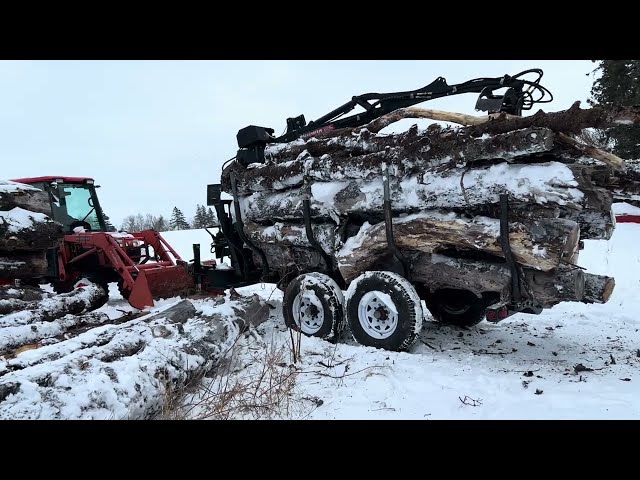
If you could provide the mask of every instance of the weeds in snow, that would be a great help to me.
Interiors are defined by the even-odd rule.
[[[211,378],[202,377],[179,391],[168,391],[163,419],[262,419],[303,418],[319,405],[316,399],[305,398],[298,394],[296,387],[296,379],[300,372],[290,361],[294,345],[279,345],[273,339],[269,344],[265,344],[254,338],[252,344],[242,341],[237,341],[215,370],[215,377]]]

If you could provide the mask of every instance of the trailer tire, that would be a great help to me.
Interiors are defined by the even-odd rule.
[[[286,326],[305,335],[327,339],[335,339],[345,326],[344,313],[344,297],[342,291],[334,280],[324,274],[313,272],[299,275],[286,288],[283,301],[283,313]]]
[[[479,298],[470,291],[451,289],[442,289],[425,297],[425,302],[428,308],[435,320],[443,324],[451,325],[461,327],[471,327],[481,322],[485,317],[486,302],[484,297]]]
[[[353,337],[359,344],[394,351],[405,351],[415,342],[423,324],[423,312],[420,299],[413,285],[403,277],[395,273],[383,271],[371,271],[363,274],[352,281],[347,291],[346,298],[346,308],[348,321]]]

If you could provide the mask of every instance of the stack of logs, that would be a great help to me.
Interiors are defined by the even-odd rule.
[[[33,187],[8,181],[0,181],[0,279],[14,278],[23,279],[29,279],[47,276],[47,262],[46,255],[47,249],[55,247],[63,236],[63,227],[49,218],[50,211],[48,194]]]
[[[576,265],[582,239],[610,239],[615,223],[611,208],[615,192],[616,198],[637,194],[640,177],[615,155],[579,141],[581,130],[640,122],[640,109],[632,107],[596,107],[584,110],[576,104],[566,111],[517,118],[504,114],[481,117],[413,108],[397,110],[360,128],[332,130],[320,137],[267,146],[267,162],[246,167],[233,162],[222,173],[223,190],[231,195],[234,178],[248,238],[266,254],[270,268],[284,275],[292,271],[338,271],[347,283],[365,270],[396,269],[385,235],[383,177],[388,172],[395,241],[410,268],[409,279],[432,290],[449,287],[500,294],[501,300],[509,300],[511,276],[500,241],[500,194],[508,194],[509,239],[526,297],[545,308],[563,301],[607,302],[615,285],[612,278],[586,273]],[[403,118],[426,118],[463,124],[457,128],[443,128],[435,124],[422,131],[415,126],[400,134],[378,134],[383,128]],[[303,199],[309,199],[313,235],[331,261],[308,240],[303,220]]]

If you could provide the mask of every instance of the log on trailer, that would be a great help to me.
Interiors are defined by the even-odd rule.
[[[417,129],[412,129],[408,132],[395,135],[375,137],[365,130],[354,137],[336,137],[328,139],[311,139],[306,142],[298,141],[283,145],[269,145],[267,152],[272,152],[269,163],[246,169],[233,162],[222,173],[223,188],[230,192],[230,175],[232,171],[236,176],[238,193],[243,195],[261,191],[282,190],[301,185],[304,177],[322,181],[329,181],[337,179],[357,179],[370,180],[378,178],[384,165],[390,165],[394,176],[401,177],[423,173],[427,169],[446,166],[463,166],[475,162],[490,161],[514,161],[521,157],[531,161],[533,155],[550,151],[554,144],[554,133],[547,129],[532,129],[507,133],[488,138],[474,138],[454,130],[429,130],[418,133]]]
[[[406,255],[410,260],[412,281],[427,286],[431,292],[450,288],[467,290],[479,295],[491,292],[499,295],[499,301],[506,302],[511,301],[511,272],[505,263],[501,263],[455,258],[438,254],[433,255],[420,252],[410,252]],[[536,304],[544,308],[549,308],[561,302],[585,302],[585,275],[581,269],[566,265],[549,272],[544,272],[528,268],[522,269],[523,273],[524,294]]]
[[[510,197],[512,220],[549,216],[567,218],[578,222],[584,232],[583,238],[609,238],[613,226],[611,215],[612,194],[607,189],[594,186],[582,166],[575,166],[575,171],[558,161],[532,165],[511,165],[506,163],[470,170],[459,168],[443,172],[428,172],[398,180],[392,177],[391,204],[395,214],[441,209],[474,214],[493,216],[501,193],[508,193]],[[274,192],[256,192],[240,199],[243,218],[253,222],[268,223],[275,221],[300,221],[303,216],[303,202],[309,191],[311,219],[320,222],[331,220],[338,223],[340,217],[355,215],[361,218],[382,215],[384,198],[382,177],[380,172],[374,180],[347,180],[328,182],[310,182],[309,186]]]
[[[504,160],[522,162],[529,162],[544,158],[567,162],[585,156],[601,161],[613,169],[624,168],[624,161],[614,155],[570,137],[565,132],[579,133],[583,128],[629,122],[638,122],[638,106],[615,111],[601,107],[584,111],[575,106],[567,111],[548,114],[541,113],[525,118],[501,115],[487,122],[490,117],[479,117],[450,113],[448,120],[464,124],[475,123],[476,127],[443,130],[436,125],[422,131],[413,128],[403,134],[378,136],[371,135],[380,128],[380,121],[387,125],[401,118],[441,118],[442,112],[418,109],[400,109],[362,128],[336,130],[319,138],[312,138],[306,141],[299,139],[287,144],[268,145],[266,151],[267,165],[257,165],[247,170],[234,162],[224,169],[222,176],[223,190],[231,192],[229,177],[232,171],[236,175],[238,192],[243,195],[256,191],[287,189],[301,184],[305,176],[321,180],[340,178],[363,178],[380,171],[384,163],[394,167],[393,174],[400,177],[417,173],[425,169],[440,165],[468,165],[473,162]]]
[[[606,303],[609,299],[615,287],[615,279],[611,277],[601,275],[589,274],[585,274],[585,303]]]
[[[499,258],[504,258],[499,238],[500,225],[498,220],[482,217],[466,220],[451,214],[422,213],[394,219],[393,225],[396,245],[402,250],[436,253],[449,250],[473,252],[479,252]],[[513,223],[509,225],[509,238],[514,257],[519,264],[539,270],[550,271],[564,263],[573,262],[579,246],[579,228],[575,222],[561,219],[541,219],[530,224]],[[373,225],[365,224],[357,235],[350,238],[336,255],[339,269],[344,279],[348,281],[375,265],[376,261],[387,253],[389,248],[387,243],[384,223]]]

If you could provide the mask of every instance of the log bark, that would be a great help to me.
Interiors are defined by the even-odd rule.
[[[616,170],[622,170],[625,166],[624,160],[617,156],[609,152],[606,152],[594,146],[584,144],[569,136],[562,133],[558,133],[557,136],[558,141],[574,147],[590,157],[602,162]]]
[[[606,303],[609,299],[615,287],[615,279],[611,277],[586,273],[585,276],[585,288],[584,303]]]
[[[0,377],[0,418],[61,419],[83,419],[116,418],[141,419],[152,418],[162,412],[167,396],[214,369],[232,348],[246,323],[243,317],[256,301],[255,296],[239,298],[233,301],[211,302],[212,315],[190,316],[194,306],[175,309],[184,312],[176,316],[167,311],[149,315],[118,325],[105,325],[97,331],[90,330],[70,340],[32,350],[7,362],[8,372]]]
[[[13,254],[10,256],[5,256],[0,251],[0,278],[32,278],[43,277],[47,275],[48,265],[45,251],[33,253],[23,252]]]
[[[530,293],[533,300],[538,304],[544,308],[548,308],[559,303],[567,301],[572,302],[581,302],[586,303],[584,299],[585,291],[585,275],[581,269],[573,266],[563,266],[551,272],[542,272],[524,268],[525,288]]]
[[[612,192],[613,198],[619,201],[636,201],[640,200],[640,162],[634,161],[626,161],[626,169],[619,171],[614,171],[604,165],[598,165],[586,159],[577,164],[569,166],[573,170],[581,170],[585,175],[589,177],[595,186],[606,189]]]
[[[265,226],[251,222],[247,222],[244,226],[244,230],[249,239],[258,244],[277,244],[285,246],[293,246],[298,247],[313,248],[307,236],[304,225],[297,225],[278,222],[271,226]],[[331,255],[337,245],[335,240],[337,227],[334,223],[325,223],[323,224],[312,224],[312,229],[315,238],[324,250]]]
[[[234,171],[239,195],[258,191],[282,190],[301,185],[304,177],[324,181],[339,179],[361,179],[370,180],[380,177],[383,165],[389,165],[394,176],[401,178],[409,175],[422,173],[427,169],[444,165],[453,166],[462,166],[481,161],[510,161],[550,151],[554,144],[554,133],[547,129],[529,129],[486,138],[474,138],[449,130],[442,132],[422,132],[418,134],[415,130],[392,136],[375,137],[363,133],[354,138],[350,137],[325,140],[308,141],[304,144],[292,143],[279,148],[267,164],[254,166],[248,169],[233,162],[222,173],[222,183],[224,191],[231,192],[230,173]]]
[[[447,288],[451,288],[467,290],[477,294],[492,292],[500,295],[500,301],[511,301],[510,295],[511,289],[511,275],[507,266],[503,263],[483,262],[440,255],[432,255],[414,252],[410,256],[412,281],[426,286],[432,291]],[[563,266],[549,272],[542,272],[530,269],[523,269],[525,283],[524,294],[530,294],[531,299],[544,308],[549,308],[562,302],[583,302],[585,287],[585,276],[579,268]]]
[[[263,243],[256,243],[257,246],[263,250],[267,257],[270,268],[278,271],[281,277],[305,272],[318,271],[322,273],[328,273],[328,269],[320,253],[311,248],[303,247],[295,247],[277,244]],[[256,265],[262,266],[261,258],[254,254],[253,258]],[[332,254],[328,250],[327,253]]]
[[[21,286],[17,288],[10,285],[0,286],[0,300],[17,299],[27,301],[41,300],[44,294],[43,290],[38,287],[28,286]]]
[[[49,201],[49,197],[47,193],[35,188],[26,185],[14,184],[9,190],[6,184],[0,183],[0,210],[7,211],[17,207],[34,212],[47,215],[51,215],[51,209]]]
[[[364,127],[371,132],[378,132],[384,128],[400,120],[409,118],[420,119],[428,119],[438,121],[443,121],[466,126],[480,125],[496,118],[502,118],[501,115],[508,119],[520,117],[507,114],[492,114],[484,116],[475,116],[466,114],[414,107],[398,109],[371,122]]]
[[[38,302],[20,303],[21,310],[11,314],[0,317],[0,328],[22,325],[27,325],[36,322],[52,321],[68,314],[73,314],[75,315],[95,309],[104,304],[107,298],[108,294],[102,287],[96,284],[90,284],[89,286],[76,289],[70,293],[60,294]],[[23,302],[20,300],[15,300],[15,302]]]
[[[469,221],[451,216],[441,216],[420,214],[394,220],[394,232],[396,244],[401,250],[434,253],[451,250],[471,252],[480,252],[504,259],[499,239],[499,221],[483,217],[477,217]],[[522,265],[548,272],[556,268],[564,261],[568,261],[573,258],[578,250],[579,236],[579,229],[575,222],[559,219],[542,219],[527,226],[517,223],[511,223],[509,237],[512,251],[516,261]],[[373,226],[365,224],[358,234],[347,241],[342,249],[335,254],[342,277],[348,281],[363,272],[372,268],[375,263],[388,252],[384,222]]]
[[[74,329],[89,326],[95,326],[109,322],[109,317],[103,313],[91,312],[83,315],[65,315],[64,317],[51,321],[37,322],[26,325],[21,325],[3,328],[0,337],[0,355],[9,358],[13,357],[11,350],[29,344],[33,344],[57,337],[67,333]],[[36,344],[34,348],[39,347]]]
[[[585,128],[596,128],[601,129],[624,125],[636,125],[640,123],[640,106],[598,106],[588,109],[580,109],[580,102],[575,102],[568,110],[558,112],[546,113],[541,110],[532,116],[512,118],[514,117],[499,116],[478,125],[469,127],[466,131],[473,136],[480,136],[486,134],[492,135],[525,128],[538,127],[550,128],[555,131],[578,134]]]
[[[500,193],[509,193],[514,212],[529,217],[538,213],[580,219],[584,230],[589,232],[589,221],[595,222],[594,231],[604,230],[602,212],[611,212],[612,194],[607,189],[595,186],[586,175],[578,175],[567,166],[556,162],[537,165],[511,165],[504,163],[485,168],[469,170],[457,169],[439,174],[426,173],[422,176],[413,176],[400,181],[391,179],[391,196],[392,208],[396,214],[438,209],[469,212],[488,215],[497,207]],[[316,221],[331,219],[338,224],[339,218],[349,215],[381,215],[383,211],[383,190],[382,177],[378,176],[374,181],[357,180],[311,183],[311,216]],[[305,187],[281,192],[258,192],[241,199],[243,218],[259,223],[276,221],[289,222],[301,221],[303,214],[302,206],[306,193]],[[597,215],[585,215],[590,212]]]
[[[55,247],[57,243],[64,235],[63,227],[59,223],[52,221],[44,215],[21,209],[17,207],[9,211],[0,211],[0,252],[23,250],[31,251],[36,250],[45,250],[49,248]]]

